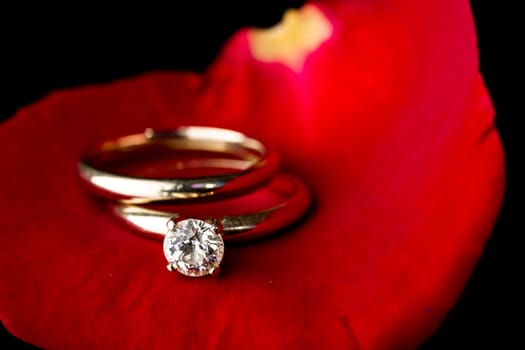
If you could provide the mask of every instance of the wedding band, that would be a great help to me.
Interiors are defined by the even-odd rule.
[[[311,195],[301,180],[291,174],[279,173],[263,188],[256,191],[269,191],[279,195],[283,200],[269,208],[247,214],[228,216],[210,216],[203,218],[192,218],[173,212],[161,211],[123,203],[112,203],[114,214],[125,223],[140,233],[154,239],[163,240],[164,255],[168,261],[168,267],[170,271],[176,270],[185,275],[192,276],[202,276],[215,273],[218,269],[224,253],[224,242],[241,242],[256,239],[274,233],[290,225],[302,217],[311,204]],[[222,208],[220,202],[214,202],[213,206]],[[193,210],[199,204],[192,204]]]
[[[197,199],[210,196],[221,197],[236,195],[266,183],[275,173],[279,166],[279,160],[276,153],[268,150],[262,143],[239,132],[220,128],[191,126],[178,128],[172,131],[155,131],[149,128],[143,133],[123,137],[97,145],[89,150],[81,159],[78,166],[80,177],[90,190],[103,197],[132,204],[143,204],[152,202]],[[135,151],[143,152],[149,149],[154,150],[162,149],[170,151],[195,151],[229,155],[228,159],[215,156],[213,158],[189,161],[180,160],[176,163],[178,168],[213,167],[235,169],[235,173],[187,178],[153,178],[114,173],[104,170],[104,166]]]

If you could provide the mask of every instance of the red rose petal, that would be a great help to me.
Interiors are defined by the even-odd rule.
[[[439,325],[457,298],[482,251],[500,207],[503,188],[503,153],[492,121],[493,109],[478,72],[474,27],[467,1],[337,1],[314,4],[334,26],[330,37],[306,56],[302,68],[294,71],[281,62],[263,62],[252,56],[250,33],[246,29],[236,34],[204,76],[188,73],[155,73],[110,84],[60,91],[19,112],[17,116],[0,126],[0,138],[6,151],[0,175],[0,192],[5,203],[0,221],[0,244],[5,252],[0,257],[0,319],[11,332],[26,341],[45,348],[155,348],[191,346],[197,348],[265,347],[270,348],[415,348]],[[134,235],[111,216],[104,206],[86,195],[77,181],[76,162],[82,150],[93,142],[137,132],[147,127],[168,128],[186,124],[231,127],[267,141],[282,153],[286,167],[300,175],[311,187],[318,203],[305,223],[269,240],[229,248],[220,278],[191,279],[166,273],[159,243]]]

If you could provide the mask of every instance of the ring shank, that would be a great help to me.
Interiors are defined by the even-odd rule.
[[[311,195],[303,183],[296,176],[285,173],[279,173],[268,185],[258,191],[269,191],[277,193],[284,198],[278,205],[248,214],[224,216],[216,217],[221,222],[224,240],[228,242],[240,242],[254,239],[274,233],[298,220],[306,211],[309,207],[311,202]],[[171,219],[180,217],[180,213],[151,209],[123,203],[111,203],[113,213],[122,221],[144,235],[157,240],[162,240],[166,234],[167,222]],[[221,208],[221,204],[217,202],[215,206]]]
[[[99,144],[89,150],[81,159],[78,166],[80,177],[90,190],[103,197],[135,204],[142,204],[154,202],[196,199],[212,195],[218,197],[235,195],[266,183],[278,171],[279,161],[277,153],[267,150],[262,143],[241,133],[229,130],[209,127],[183,127],[170,131],[154,131],[148,128],[144,133],[126,136]],[[189,151],[200,151],[227,154],[230,159],[210,159],[192,163],[194,167],[219,166],[232,166],[236,172],[229,174],[188,178],[150,178],[124,175],[104,170],[104,164],[110,164],[120,157],[125,157],[135,151],[149,150]],[[178,165],[184,166],[186,163],[179,161]]]

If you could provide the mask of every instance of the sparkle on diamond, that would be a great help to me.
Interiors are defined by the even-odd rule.
[[[222,259],[224,252],[224,244],[221,235],[217,233],[216,227],[204,221],[196,219],[187,219],[177,222],[175,225],[166,235],[164,241],[164,253],[166,258],[173,268],[177,270],[184,275],[197,277],[209,274],[216,270]]]

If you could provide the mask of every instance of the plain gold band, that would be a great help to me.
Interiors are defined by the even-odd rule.
[[[189,127],[181,127],[172,131],[155,131],[148,129],[142,134],[129,135],[118,139],[102,143],[89,150],[81,159],[78,166],[79,173],[81,178],[91,191],[106,198],[122,201],[132,204],[142,204],[161,201],[196,199],[213,195],[217,197],[236,195],[259,186],[269,181],[279,168],[279,160],[277,154],[268,150],[262,143],[243,134],[235,131],[217,128],[193,126]],[[123,152],[153,145],[158,145],[177,150],[194,150],[227,153],[242,159],[238,160],[210,159],[201,161],[200,166],[220,165],[219,161],[239,169],[234,174],[193,178],[189,179],[183,178],[164,179],[160,178],[145,178],[121,175],[105,171],[96,166],[96,159],[109,154]],[[197,162],[192,166],[199,166]]]

